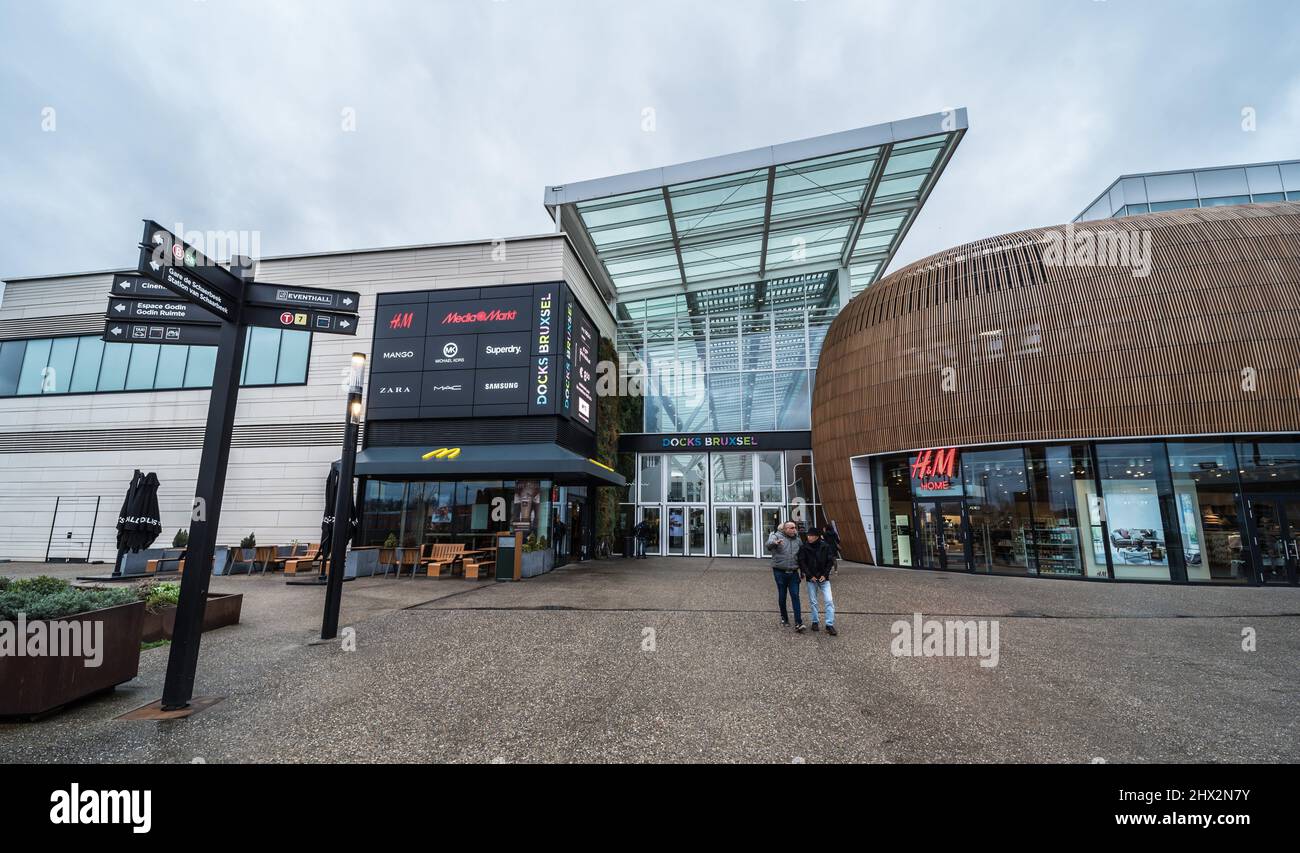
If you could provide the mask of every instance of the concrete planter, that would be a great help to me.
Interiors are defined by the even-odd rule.
[[[203,628],[204,632],[239,623],[242,607],[242,594],[229,594],[209,593],[204,611]],[[177,607],[167,606],[154,613],[145,612],[142,637],[142,642],[153,642],[163,639],[172,639],[174,630]]]
[[[48,637],[51,623],[82,622],[82,631],[93,631],[94,622],[102,623],[102,661],[98,667],[85,667],[85,658],[78,656],[0,656],[0,716],[31,716],[43,714],[93,694],[110,689],[137,676],[144,615],[144,602],[134,602],[78,614],[55,620],[34,620],[27,624],[44,621]]]

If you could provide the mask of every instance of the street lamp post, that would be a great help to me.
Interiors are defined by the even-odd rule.
[[[366,354],[353,352],[349,379],[345,428],[334,517],[328,572],[326,598],[321,633],[321,640],[333,639],[337,636],[343,579],[352,513],[353,485],[357,438],[361,416],[365,374]]]

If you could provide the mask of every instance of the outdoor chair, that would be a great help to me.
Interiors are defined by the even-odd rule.
[[[449,575],[454,572],[456,564],[462,557],[465,546],[461,543],[436,543],[425,545],[421,563],[426,569],[427,577],[439,577],[445,574]]]
[[[309,545],[309,550],[302,557],[296,557],[285,560],[283,570],[286,575],[302,573],[313,571],[319,571],[321,567],[320,552],[320,544]]]

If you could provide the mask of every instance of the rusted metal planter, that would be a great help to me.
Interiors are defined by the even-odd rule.
[[[238,624],[242,608],[242,594],[223,594],[209,592],[205,606],[202,630],[205,632],[230,625]],[[167,606],[154,613],[145,612],[142,641],[149,642],[172,638],[174,629],[177,606]]]
[[[98,667],[85,667],[85,658],[80,656],[31,656],[0,655],[0,716],[34,716],[44,714],[75,701],[133,679],[138,673],[141,639],[145,612],[143,602],[132,602],[52,620],[31,620],[28,625],[44,621],[48,637],[51,623],[82,622],[82,631],[92,630],[95,622],[102,622],[102,661]]]

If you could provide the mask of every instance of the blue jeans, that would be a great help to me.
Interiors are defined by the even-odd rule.
[[[819,622],[818,593],[820,592],[825,608],[825,624],[832,627],[834,623],[834,604],[832,594],[831,582],[827,579],[820,581],[808,580],[807,585],[811,616],[811,621],[815,623]]]
[[[793,603],[794,616],[796,625],[802,624],[802,614],[799,590],[800,579],[797,571],[788,572],[773,568],[773,573],[777,589],[778,603],[782,621],[788,623],[786,596],[787,590]]]

